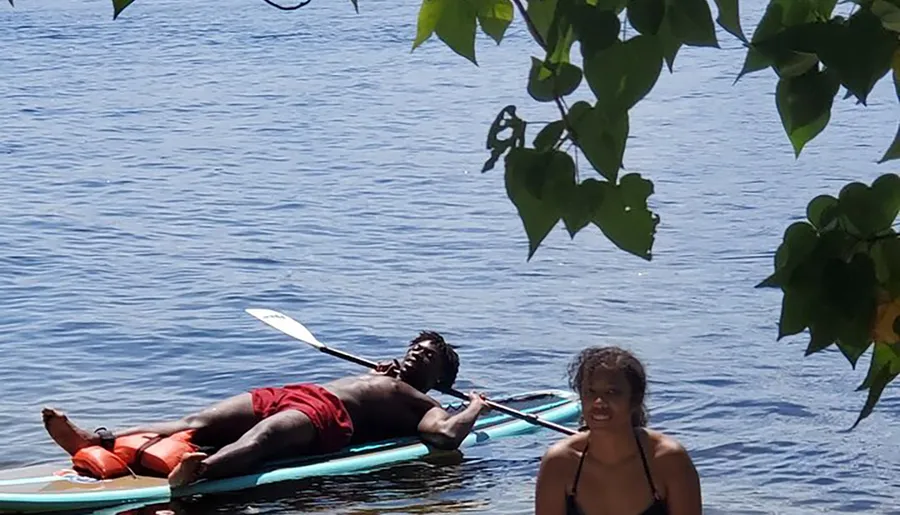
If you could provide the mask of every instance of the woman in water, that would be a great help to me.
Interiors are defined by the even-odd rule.
[[[682,445],[673,438],[646,428],[647,416],[644,401],[646,377],[643,365],[633,354],[618,347],[593,347],[583,350],[569,366],[570,386],[580,397],[586,429],[551,446],[543,456],[537,479],[535,502],[535,515],[698,515],[703,512],[698,474],[689,455]]]

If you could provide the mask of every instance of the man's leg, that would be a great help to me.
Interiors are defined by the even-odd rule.
[[[169,484],[174,487],[182,486],[199,479],[210,479],[230,476],[249,471],[255,466],[271,458],[303,454],[310,451],[318,433],[307,415],[295,410],[288,410],[277,413],[255,425],[236,441],[222,448],[211,456],[201,453],[188,453],[169,476]]]
[[[115,437],[144,432],[154,433],[166,436],[189,429],[195,429],[193,442],[200,446],[220,447],[235,441],[258,421],[253,409],[251,393],[244,393],[229,398],[199,412],[176,420],[134,427],[114,433]],[[44,408],[42,413],[45,427],[55,442],[72,455],[82,448],[100,443],[100,437],[95,433],[91,433],[74,425],[64,413],[52,408]]]

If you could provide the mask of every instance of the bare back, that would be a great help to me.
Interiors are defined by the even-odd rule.
[[[349,413],[354,425],[354,432],[352,443],[362,443],[402,436],[413,436],[417,434],[419,422],[428,410],[440,404],[396,378],[373,374],[342,378],[322,385],[338,397],[344,404]]]

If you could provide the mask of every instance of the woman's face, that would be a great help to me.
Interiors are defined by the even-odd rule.
[[[585,422],[590,429],[630,428],[632,412],[634,408],[631,401],[632,397],[632,390],[625,376],[622,371],[598,368],[588,377],[584,378],[580,394],[582,406],[582,412]]]

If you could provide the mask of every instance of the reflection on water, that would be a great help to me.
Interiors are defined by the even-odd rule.
[[[122,507],[93,511],[91,515],[155,515],[162,510],[170,510],[176,515],[207,513],[242,513],[248,515],[267,512],[300,513],[333,512],[338,506],[341,513],[367,514],[388,513],[456,513],[472,511],[489,511],[490,503],[480,491],[493,481],[501,468],[487,460],[465,459],[460,451],[435,453],[422,460],[362,474],[327,477],[319,477],[262,486],[247,491],[203,496],[131,508]]]

